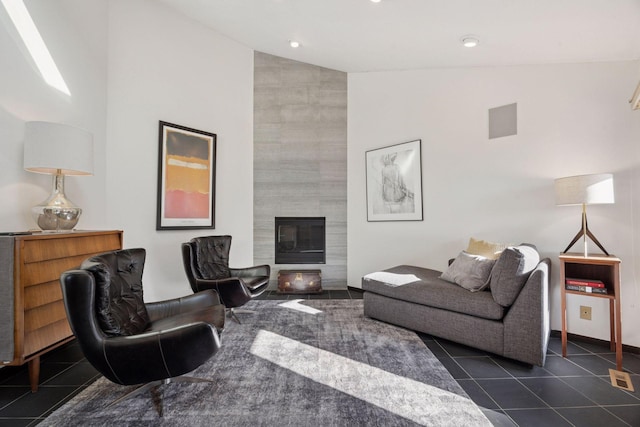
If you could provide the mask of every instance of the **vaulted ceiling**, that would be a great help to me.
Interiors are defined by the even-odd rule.
[[[358,72],[445,67],[461,67],[632,60],[640,59],[640,0],[381,0],[378,4],[368,0],[159,0],[178,11],[255,50],[346,72]],[[469,33],[480,40],[476,48],[463,48],[461,38]],[[294,50],[289,46],[289,40],[297,40],[302,45]]]

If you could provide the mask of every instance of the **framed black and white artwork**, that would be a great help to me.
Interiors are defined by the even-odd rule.
[[[421,139],[407,142],[372,150],[366,152],[367,221],[423,221],[421,154]]]

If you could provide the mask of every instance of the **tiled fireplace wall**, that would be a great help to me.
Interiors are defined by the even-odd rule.
[[[272,266],[271,289],[277,289],[277,272],[282,269],[322,269],[322,287],[328,289],[346,288],[347,281],[347,74],[255,51],[254,62],[254,263]],[[296,216],[326,217],[326,264],[300,265],[274,264],[274,220],[275,216]]]

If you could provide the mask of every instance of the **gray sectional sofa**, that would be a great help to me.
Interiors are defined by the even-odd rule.
[[[505,249],[491,267],[486,289],[473,292],[464,287],[464,280],[457,284],[441,278],[442,272],[414,266],[402,265],[364,276],[362,280],[364,295],[364,314],[369,317],[417,331],[433,335],[532,365],[544,366],[549,334],[548,281],[551,261],[547,258],[541,260],[536,250],[530,244]],[[413,276],[417,279],[402,285],[387,277],[405,278]],[[456,261],[460,266],[462,253],[450,265],[446,272],[455,274]]]

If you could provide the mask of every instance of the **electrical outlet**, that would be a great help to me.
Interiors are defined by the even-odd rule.
[[[587,320],[591,320],[592,318],[591,313],[592,315],[592,307],[588,306],[580,306],[580,318],[583,319]]]

